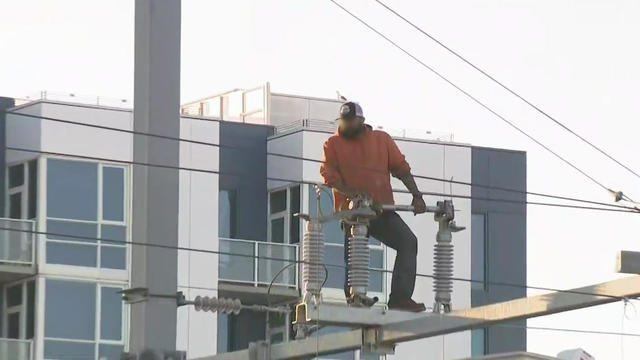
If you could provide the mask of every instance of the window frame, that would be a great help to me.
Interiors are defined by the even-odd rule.
[[[39,300],[41,304],[38,310],[43,314],[46,310],[46,285],[48,281],[55,281],[76,282],[93,285],[95,295],[94,318],[94,335],[92,340],[49,337],[45,335],[45,324],[46,318],[42,315],[37,326],[41,326],[35,334],[41,334],[37,340],[40,346],[42,358],[46,360],[55,360],[44,357],[44,353],[45,341],[54,341],[76,343],[93,344],[94,348],[94,359],[99,360],[99,355],[100,345],[109,345],[122,346],[125,352],[128,348],[128,325],[129,307],[123,301],[121,304],[121,340],[107,340],[101,338],[102,313],[102,288],[107,287],[125,289],[128,285],[122,282],[106,281],[90,281],[69,277],[53,276],[41,277],[41,281],[36,283],[36,288],[39,284],[41,288]]]
[[[41,157],[38,163],[38,191],[41,195],[37,205],[38,228],[47,233],[47,220],[60,221],[73,223],[96,224],[96,238],[100,238],[103,225],[123,226],[125,230],[125,242],[131,239],[131,230],[130,217],[131,211],[131,170],[130,166],[115,162],[101,161],[96,161],[65,156],[47,155]],[[80,241],[53,239],[49,239],[46,234],[40,234],[38,244],[38,263],[42,270],[53,275],[74,275],[81,278],[91,278],[108,279],[122,281],[128,281],[129,277],[131,252],[129,244],[118,245],[100,240],[96,240],[95,243],[85,243]],[[97,211],[96,220],[83,220],[49,217],[47,213],[48,183],[48,163],[49,159],[88,163],[97,165]],[[103,220],[103,167],[123,168],[123,183],[124,187],[123,202],[123,221]],[[89,266],[47,263],[47,246],[48,242],[68,244],[79,246],[90,246],[95,247],[96,255],[96,266]],[[101,250],[104,247],[120,248],[125,250],[125,269],[108,268],[102,267]]]
[[[288,184],[288,185],[277,187],[269,190],[267,198],[267,212],[268,216],[267,231],[267,242],[273,242],[272,235],[272,221],[282,218],[284,223],[283,228],[283,244],[291,244],[291,202],[291,197],[292,189],[297,188],[301,193],[299,197],[300,204],[298,208],[302,209],[303,204],[302,196],[303,186],[296,184]],[[285,191],[285,209],[281,211],[271,214],[271,194],[280,191]],[[301,232],[301,226],[299,223],[299,232]],[[302,238],[300,233],[299,238],[300,240]]]
[[[29,171],[29,161],[8,164],[6,168],[5,181],[5,188],[6,192],[5,201],[5,214],[7,214],[7,218],[10,218],[11,207],[10,202],[11,196],[17,194],[21,194],[20,208],[20,217],[14,219],[28,219],[29,213],[29,178],[30,180]],[[21,185],[10,187],[10,168],[14,167],[17,166],[23,166],[23,182]]]

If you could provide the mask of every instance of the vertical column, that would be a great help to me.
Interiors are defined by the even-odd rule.
[[[135,0],[134,130],[179,138],[180,35],[181,17],[181,0]],[[179,175],[178,170],[149,166],[133,165],[133,218],[132,234],[135,241],[174,247],[178,245],[178,195]],[[146,349],[157,351],[174,351],[176,344],[176,301],[171,299],[151,298],[147,302],[131,305],[130,353],[139,353]],[[132,250],[132,266],[131,277],[132,287],[147,287],[152,294],[175,294],[177,290],[177,251],[147,246],[134,246]],[[135,162],[179,166],[179,142],[137,135],[134,138],[134,152],[133,157]]]
[[[0,97],[0,206],[0,217],[4,217],[5,205],[6,207],[5,200],[6,195],[5,192],[6,183],[5,185],[6,159],[6,115],[5,110],[14,106],[14,99],[12,98]]]

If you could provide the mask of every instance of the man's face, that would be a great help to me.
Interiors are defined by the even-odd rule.
[[[347,137],[352,137],[358,134],[362,129],[364,119],[360,117],[343,118],[344,117],[339,120],[340,133]]]

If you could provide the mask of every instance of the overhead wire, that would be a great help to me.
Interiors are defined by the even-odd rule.
[[[389,6],[380,0],[373,0],[377,3],[421,33],[458,58],[513,95],[528,105],[563,129],[576,137],[629,172],[640,179],[640,174],[618,160],[611,155],[582,136],[536,105],[485,71],[439,40]]]
[[[147,163],[138,161],[126,160],[64,153],[30,149],[11,146],[6,146],[7,150],[42,154],[88,160],[103,161],[114,163],[154,167],[169,169],[189,171],[221,175],[221,171],[198,168],[160,164]],[[576,209],[613,212],[630,213],[640,213],[636,208],[625,207],[620,205],[615,205],[616,208],[608,208],[552,203],[548,203],[524,201],[518,200],[477,197],[467,195],[442,193],[421,191],[422,195],[457,198],[509,203],[527,205],[525,204],[555,207]],[[266,176],[267,180],[306,184],[319,184],[316,182],[304,181],[270,176]],[[224,171],[224,175],[233,176],[246,176],[249,174],[236,174]],[[396,193],[408,193],[408,190],[392,189]]]
[[[125,133],[152,137],[212,147],[223,148],[228,148],[246,151],[247,147],[243,147],[182,138],[145,132],[94,124],[90,124],[76,121],[22,113],[11,111],[4,111],[5,113],[20,116],[81,126]],[[579,202],[617,208],[640,211],[637,207],[626,206],[576,198],[565,196],[548,194],[488,185],[479,184],[451,179],[446,179],[416,174],[412,174],[414,178],[443,182],[447,182],[451,184],[456,184],[515,193],[526,195],[530,195],[568,201]],[[273,156],[297,160],[324,163],[322,160],[293,155],[270,152],[265,152],[269,156]],[[373,171],[380,171],[382,170],[369,168],[362,166],[362,168]],[[530,202],[537,206],[543,203]]]
[[[609,188],[589,174],[575,165],[564,157],[559,154],[531,135],[523,130],[514,123],[499,113],[443,75],[438,71],[424,62],[378,30],[335,0],[328,0],[369,29],[411,58],[419,64],[456,89],[477,104],[501,120],[520,133],[528,138],[566,164],[578,172],[603,189],[610,193],[615,194],[616,192]]]
[[[133,240],[120,240],[90,236],[69,234],[53,232],[25,229],[17,229],[0,225],[0,230],[37,235],[41,235],[49,237],[57,237],[63,239],[48,239],[49,241],[60,242],[69,242],[74,240],[63,240],[66,239],[87,240],[104,242],[108,244],[112,244],[138,246],[143,246],[176,251],[189,251],[208,254],[231,256],[241,258],[247,258],[276,261],[286,263],[290,263],[316,265],[321,265],[326,268],[330,267],[335,268],[345,269],[346,265],[323,263],[311,263],[300,260],[277,257],[235,253],[224,251],[158,244],[154,243],[141,242]],[[628,298],[606,294],[586,292],[575,290],[567,290],[547,287],[500,282],[470,279],[457,277],[452,277],[452,281],[488,284],[488,285],[519,288],[546,291],[603,297],[610,298],[623,301]],[[371,271],[392,274],[392,270],[373,268],[367,268]],[[435,275],[417,273],[416,276],[420,277],[434,279]],[[323,286],[327,282],[326,277]]]

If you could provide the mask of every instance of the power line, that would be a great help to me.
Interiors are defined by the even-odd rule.
[[[602,188],[611,193],[616,193],[613,191],[566,159],[520,128],[505,117],[501,115],[468,92],[460,87],[433,68],[425,63],[407,50],[402,47],[385,35],[353,13],[347,9],[335,0],[328,0],[362,24],[418,63],[425,68],[456,89],[473,101],[525,136],[571,167]]]
[[[452,54],[476,70],[513,95],[562,128],[605,156],[637,177],[640,178],[640,174],[639,174],[626,165],[622,163],[606,152],[602,149],[580,135],[539,107],[531,102],[479,67],[472,63],[464,57],[415,24],[387,5],[380,0],[373,0],[427,37],[432,40]]]
[[[20,116],[56,122],[106,130],[126,133],[136,135],[140,135],[194,144],[222,148],[228,148],[246,151],[247,147],[220,144],[163,135],[100,125],[90,124],[69,120],[21,113],[10,111],[4,111],[5,113]],[[525,195],[531,195],[552,198],[562,200],[579,202],[631,210],[640,210],[636,207],[632,207],[570,197],[515,189],[478,184],[450,179],[445,179],[421,175],[413,174],[414,178],[445,182],[508,192],[512,192]],[[265,152],[269,156],[275,156],[290,159],[320,163],[324,163],[322,160],[272,152]],[[381,171],[379,170],[361,166],[361,168],[367,169],[373,171]],[[492,199],[484,199],[490,201]]]
[[[51,236],[72,239],[98,241],[113,244],[139,246],[145,246],[169,250],[184,251],[190,251],[209,254],[222,255],[256,259],[261,260],[269,260],[287,263],[293,263],[315,265],[321,265],[335,268],[346,269],[346,265],[306,262],[301,260],[255,255],[228,252],[216,250],[200,249],[187,247],[166,245],[151,243],[123,240],[118,240],[87,236],[23,229],[18,229],[0,226],[0,230],[38,235]],[[487,284],[489,285],[556,292],[583,295],[605,297],[620,300],[626,300],[626,298],[605,294],[585,292],[573,290],[565,290],[548,287],[533,286],[503,282],[499,282],[478,280],[456,277],[452,277],[452,281]],[[372,268],[366,268],[370,271],[392,274],[392,270]],[[417,273],[416,276],[426,278],[434,279],[435,275]],[[54,241],[58,241],[58,239],[48,239]]]
[[[106,158],[46,151],[29,149],[7,146],[6,149],[9,150],[36,153],[48,155],[68,157],[87,160],[104,161],[123,164],[145,166],[205,173],[216,174],[220,175],[221,171],[161,164],[156,164],[134,161]],[[420,191],[424,195],[457,198],[510,203],[526,205],[526,204],[535,205],[588,210],[616,212],[631,213],[640,213],[634,208],[627,208],[628,210],[613,208],[607,208],[584,206],[565,204],[534,202],[505,199],[485,198],[466,195],[431,192]],[[267,180],[289,182],[293,183],[317,185],[319,183],[276,177],[266,177]],[[223,175],[234,176],[246,176],[249,174],[237,174],[225,172]],[[392,189],[392,191],[400,193],[408,193],[408,190]]]
[[[580,333],[587,334],[610,335],[617,336],[621,336],[640,337],[640,334],[636,333],[614,332],[598,330],[588,330],[578,329],[562,328],[548,327],[526,326],[521,326],[506,324],[498,324],[490,326],[493,326],[508,328],[515,328],[531,330],[555,331],[560,332]]]

